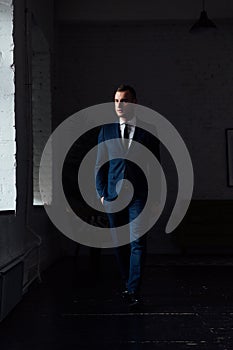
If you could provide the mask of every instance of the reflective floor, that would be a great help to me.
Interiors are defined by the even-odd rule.
[[[229,261],[217,267],[218,259],[210,258],[207,266],[197,257],[183,261],[179,264],[176,259],[154,257],[150,257],[147,262],[142,289],[144,303],[137,309],[130,309],[120,296],[120,280],[116,269],[114,257],[108,256],[101,256],[98,266],[98,258],[93,260],[91,265],[87,257],[73,258],[67,258],[57,263],[42,274],[42,283],[35,282],[24,296],[22,300],[0,325],[0,350],[46,350],[65,349],[69,350],[78,349],[161,349],[167,350],[174,349],[226,349],[233,349],[233,267],[229,257]]]

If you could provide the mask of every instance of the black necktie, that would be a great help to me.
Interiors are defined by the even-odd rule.
[[[125,124],[124,132],[123,137],[125,139],[124,141],[124,145],[125,149],[128,149],[129,141],[129,125],[127,124]]]

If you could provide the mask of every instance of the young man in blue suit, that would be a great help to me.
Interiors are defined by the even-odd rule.
[[[157,139],[150,133],[143,128],[143,122],[137,118],[134,112],[134,106],[137,102],[136,92],[130,85],[120,85],[114,94],[115,111],[117,118],[116,123],[104,124],[100,131],[98,141],[98,151],[96,165],[96,188],[102,204],[106,207],[106,211],[108,214],[109,223],[113,238],[116,242],[115,252],[121,275],[125,285],[122,295],[128,302],[132,306],[139,304],[140,300],[140,289],[144,259],[146,250],[146,240],[145,235],[140,235],[141,230],[144,229],[145,221],[135,220],[142,211],[146,203],[148,192],[148,185],[146,179],[148,168],[147,159],[145,159],[142,169],[136,164],[138,157],[145,158],[137,146],[137,142],[142,144],[147,148],[151,150],[155,156],[159,159],[159,144]],[[117,244],[118,234],[117,228],[128,223],[129,232],[129,240],[130,244]],[[131,197],[127,206],[116,211],[109,212],[112,203],[120,196],[123,200],[130,196],[131,192]],[[133,197],[128,182],[124,183],[123,179],[127,179],[132,185],[134,190]],[[102,166],[104,158],[110,160]],[[114,142],[107,142],[110,140]]]

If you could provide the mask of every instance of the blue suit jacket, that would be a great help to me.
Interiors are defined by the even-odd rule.
[[[99,197],[103,197],[109,201],[113,200],[117,197],[116,186],[119,180],[126,178],[131,182],[134,188],[134,197],[139,198],[146,198],[148,189],[146,178],[148,175],[148,160],[137,143],[132,143],[128,150],[125,150],[122,143],[119,122],[103,125],[100,131],[98,139],[98,150],[95,171],[97,192]],[[137,125],[134,133],[133,140],[142,144],[147,148],[160,160],[159,143],[158,139],[144,129],[144,123],[137,119]],[[142,170],[135,162],[140,158],[143,163]],[[124,158],[126,155],[130,160]],[[104,141],[112,140],[109,143]]]

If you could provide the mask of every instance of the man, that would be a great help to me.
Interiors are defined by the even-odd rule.
[[[98,140],[98,151],[96,165],[96,188],[102,204],[106,207],[112,236],[116,243],[115,251],[117,260],[122,278],[125,284],[125,289],[121,295],[128,301],[131,306],[138,305],[140,301],[140,289],[143,265],[145,256],[146,244],[146,240],[145,235],[140,234],[146,223],[142,220],[135,220],[142,211],[146,203],[148,191],[148,187],[145,174],[148,170],[146,158],[144,162],[143,171],[136,163],[139,156],[144,157],[133,141],[139,142],[152,151],[158,160],[159,157],[159,144],[156,138],[143,128],[143,122],[137,118],[134,112],[134,107],[137,102],[136,92],[130,85],[121,85],[116,91],[114,95],[115,111],[118,118],[115,123],[105,124],[101,129]],[[117,245],[118,233],[118,227],[128,223],[129,232],[129,240],[130,244],[122,245],[119,239],[119,246]],[[125,208],[118,211],[109,211],[111,204],[120,197],[122,200],[129,198],[129,203]],[[132,196],[128,183],[124,183],[123,179],[127,179],[132,184],[134,191]],[[110,159],[103,167],[103,159]],[[108,140],[116,140],[110,144]]]

